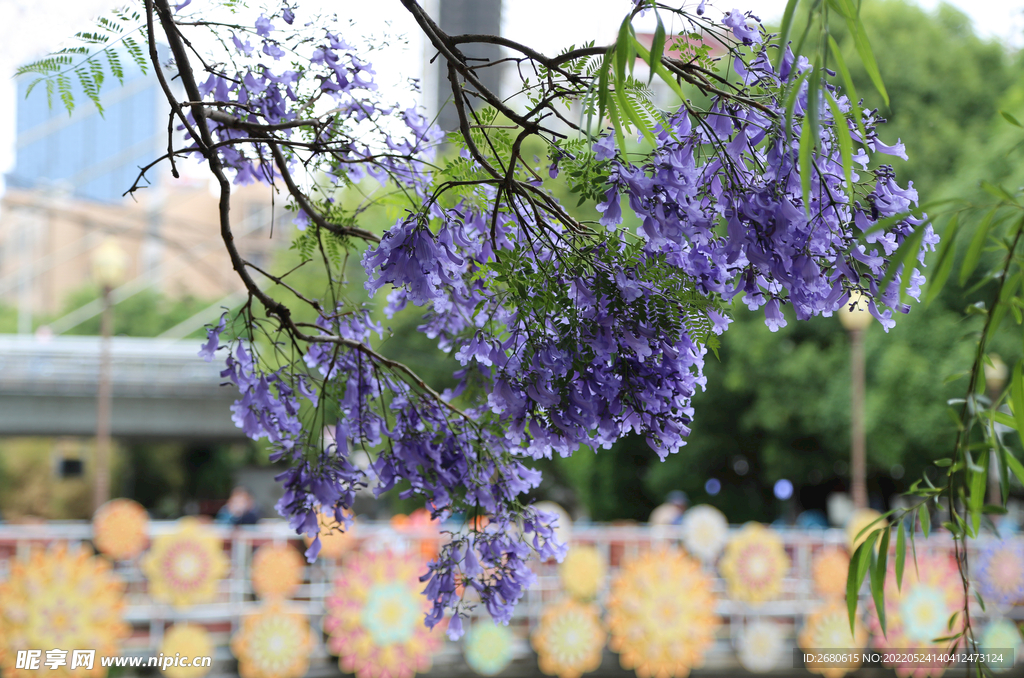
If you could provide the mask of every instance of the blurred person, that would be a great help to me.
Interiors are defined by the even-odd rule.
[[[248,490],[241,486],[235,486],[226,504],[221,508],[216,517],[218,523],[237,525],[252,525],[257,523],[260,517],[254,500]]]
[[[654,526],[679,525],[682,523],[683,516],[688,507],[688,498],[685,492],[676,490],[669,493],[666,498],[664,503],[655,508],[650,515],[648,523]]]

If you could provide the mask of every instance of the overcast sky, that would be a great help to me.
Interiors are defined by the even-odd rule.
[[[10,77],[16,65],[41,56],[58,46],[65,37],[89,27],[90,18],[119,3],[108,0],[0,0],[0,82],[0,173],[8,171],[13,161],[15,93]],[[630,0],[505,0],[503,30],[508,36],[550,53],[569,45],[593,39],[610,42]],[[391,31],[407,31],[412,39],[407,53],[393,52],[386,63],[378,55],[375,61],[381,76],[398,82],[418,75],[422,45],[413,25],[397,0],[297,0],[300,6],[319,5],[355,19],[369,31],[381,31],[385,21],[392,20]],[[952,0],[954,4],[970,16],[980,34],[997,38],[1015,46],[1024,45],[1024,0]],[[786,0],[719,0],[714,6],[727,11],[734,6],[755,12],[765,22],[778,21]],[[918,0],[926,9],[936,6],[940,0]],[[194,0],[190,9],[199,7],[205,0]]]

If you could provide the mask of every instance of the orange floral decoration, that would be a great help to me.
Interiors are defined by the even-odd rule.
[[[60,543],[47,549],[35,548],[27,561],[13,560],[8,580],[0,584],[0,663],[4,678],[38,678],[41,673],[57,678],[75,676],[101,678],[107,674],[107,668],[100,665],[99,656],[119,655],[121,641],[129,636],[130,628],[122,620],[124,583],[111,569],[110,562],[92,555],[86,548],[68,548],[66,544]],[[16,669],[15,664],[18,650],[43,650],[38,670]],[[96,650],[92,670],[81,667],[71,668],[73,649]],[[46,665],[47,649],[68,650],[61,665],[52,668]]]
[[[290,597],[302,582],[305,565],[303,558],[296,549],[287,544],[264,544],[254,553],[250,573],[253,590],[260,598],[269,599]]]
[[[440,539],[440,521],[432,519],[429,512],[425,509],[417,509],[407,516],[399,514],[392,517],[390,523],[393,529],[406,536],[418,539],[418,553],[426,562],[435,559],[439,553]]]
[[[305,615],[287,611],[280,601],[272,601],[261,608],[257,613],[244,618],[241,629],[232,637],[231,650],[239,660],[239,673],[242,678],[299,678],[307,673],[309,666],[309,655],[313,646],[313,636]]]
[[[712,579],[701,570],[698,562],[676,549],[650,551],[625,564],[612,584],[607,604],[607,624],[611,635],[610,648],[620,654],[620,665],[627,670],[634,669],[640,678],[685,678],[693,668],[703,665],[705,652],[713,645],[719,620],[715,613],[716,598],[712,591]]]
[[[353,518],[347,529],[336,520],[335,516],[329,513],[322,512],[318,513],[318,522],[320,529],[319,537],[321,544],[321,549],[318,557],[336,559],[353,549],[356,544],[356,532],[357,525],[355,516],[346,509],[345,514]],[[303,537],[307,548],[313,540],[308,537]]]
[[[562,678],[576,678],[599,668],[607,635],[601,622],[599,608],[591,603],[583,603],[567,597],[555,605],[547,606],[541,616],[539,624],[531,637],[531,643],[538,656],[538,665],[543,674]]]
[[[817,555],[812,565],[812,577],[815,592],[825,600],[844,599],[846,594],[846,584],[849,565],[849,556],[844,549],[835,548],[826,550]]]
[[[109,501],[97,509],[93,517],[93,542],[98,551],[116,560],[128,560],[136,557],[144,550],[148,542],[149,517],[145,509],[136,501],[121,498]]]

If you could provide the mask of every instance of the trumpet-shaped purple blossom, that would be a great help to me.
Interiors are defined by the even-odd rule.
[[[641,434],[662,459],[684,446],[694,414],[690,398],[704,386],[705,344],[730,326],[724,305],[737,297],[751,309],[762,309],[769,330],[786,326],[785,305],[800,319],[833,313],[855,289],[868,293],[871,313],[888,329],[906,308],[897,295],[903,274],[915,299],[924,281],[919,269],[899,270],[894,282],[882,289],[892,253],[918,228],[925,228],[918,262],[938,240],[925,220],[908,217],[884,230],[873,230],[879,220],[906,213],[918,201],[914,188],[897,186],[890,167],[868,171],[868,151],[905,158],[903,144],[886,145],[877,138],[878,115],[865,115],[866,140],[823,101],[806,202],[798,145],[809,102],[807,84],[797,93],[791,128],[782,104],[786,86],[811,67],[788,52],[776,74],[763,46],[748,63],[737,57],[732,67],[745,86],[769,93],[760,106],[720,97],[699,117],[684,106],[657,128],[655,148],[640,161],[627,161],[610,134],[595,140],[588,152],[609,171],[598,207],[601,227],[577,233],[483,181],[472,196],[445,202],[430,165],[440,135],[417,110],[381,104],[372,68],[343,37],[329,30],[297,41],[263,15],[251,31],[232,40],[247,65],[234,74],[212,73],[200,93],[233,119],[211,118],[220,158],[238,182],[279,182],[285,173],[313,167],[321,180],[339,186],[368,179],[397,185],[418,203],[361,256],[367,293],[387,292],[385,311],[390,317],[410,304],[425,309],[421,330],[460,362],[456,386],[440,394],[373,349],[383,330],[362,306],[316,303],[318,316],[301,358],[271,370],[258,360],[259,343],[231,342],[222,375],[239,390],[232,417],[248,436],[270,440],[273,459],[287,466],[278,477],[286,492],[276,507],[298,533],[314,537],[306,557],[315,560],[320,548],[318,515],[326,510],[344,530],[357,492],[369,486],[378,495],[402,485],[402,498],[418,497],[437,519],[460,514],[489,517],[488,527],[454,532],[422,578],[432,608],[425,621],[432,627],[453,611],[448,634],[458,637],[467,604],[458,592],[472,590],[496,621],[506,622],[534,577],[529,558],[561,559],[566,548],[554,538],[555,518],[522,505],[523,496],[541,484],[531,460],[609,447],[627,433]],[[274,126],[279,139],[302,138],[279,165],[266,142],[252,139],[245,122]],[[745,45],[763,43],[757,19],[733,9],[722,22]],[[845,125],[857,148],[855,187],[845,183],[835,125]],[[277,63],[291,51],[309,49],[307,68],[283,71]],[[305,236],[324,235],[305,205],[295,217]],[[199,353],[209,360],[220,347],[223,317]],[[304,103],[329,100],[332,110],[310,122]],[[549,176],[578,157],[558,147]],[[851,103],[834,88],[822,90],[844,112]],[[371,457],[368,469],[353,462],[356,449]],[[334,212],[332,197],[308,207]],[[624,202],[638,225],[624,228]],[[280,18],[289,27],[296,17],[286,5]],[[465,151],[458,162],[481,169]]]

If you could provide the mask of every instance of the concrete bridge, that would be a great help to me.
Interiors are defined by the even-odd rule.
[[[195,440],[209,441],[245,439],[243,433],[233,425],[229,408],[237,393],[232,386],[221,387],[220,363],[209,364],[197,357],[199,342],[117,337],[111,339],[112,433],[117,438]],[[89,436],[95,434],[101,339],[97,337],[61,337],[39,338],[26,335],[0,335],[0,436]]]

